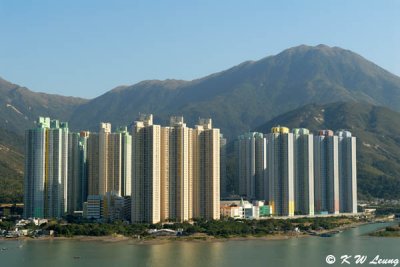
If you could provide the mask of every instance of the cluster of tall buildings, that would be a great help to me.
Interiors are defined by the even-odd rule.
[[[89,218],[100,219],[129,219],[133,222],[157,223],[167,221],[186,221],[195,218],[220,219],[220,196],[227,196],[226,161],[226,140],[217,129],[213,128],[211,119],[200,119],[198,124],[193,128],[188,127],[181,116],[171,117],[169,126],[154,125],[152,115],[141,114],[130,128],[122,127],[112,132],[110,123],[100,123],[99,132],[69,132],[67,123],[40,117],[34,128],[26,131],[24,217],[58,218],[81,211]],[[350,213],[357,213],[356,148],[356,138],[348,131],[321,130],[314,135],[304,128],[289,129],[281,126],[273,127],[270,134],[251,132],[241,135],[236,142],[237,168],[239,179],[239,194],[250,200],[263,200],[270,211],[269,215],[281,216]]]
[[[142,115],[129,132],[125,126],[112,133],[110,123],[101,123],[98,133],[84,131],[79,133],[68,132],[68,124],[46,118],[39,118],[35,128],[26,131],[26,143],[24,217],[59,218],[68,213],[85,210],[87,214],[96,218],[103,214],[109,218],[120,217],[117,213],[124,212],[126,200],[130,201],[131,222],[185,221],[194,218],[219,219],[220,185],[220,130],[212,127],[211,119],[201,119],[194,129],[187,127],[182,117],[171,117],[170,126],[164,127],[154,124],[152,115]]]
[[[296,128],[291,131],[287,128],[278,126],[271,129],[271,133],[265,134],[252,132],[239,136],[236,145],[239,182],[239,194],[251,200],[266,200],[271,208],[272,215],[284,216],[324,214],[357,213],[356,138],[348,131],[342,130],[335,133],[330,130],[321,130],[315,135],[303,128]]]
[[[142,115],[139,120],[134,123],[132,134],[133,141],[132,160],[133,164],[132,181],[132,222],[150,222],[155,223],[161,221],[185,221],[194,218],[219,219],[220,215],[219,207],[220,195],[220,130],[212,127],[211,119],[201,119],[194,129],[187,127],[182,117],[171,117],[169,127],[163,127],[153,124],[152,115]]]
[[[42,117],[37,120],[36,128],[26,132],[26,149],[24,195],[24,211],[25,217],[34,217],[43,218],[60,217],[65,214],[67,205],[68,169],[68,124]]]

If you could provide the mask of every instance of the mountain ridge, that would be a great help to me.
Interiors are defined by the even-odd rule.
[[[190,125],[195,125],[198,117],[213,117],[215,127],[220,127],[227,137],[231,138],[280,114],[309,103],[326,103],[338,101],[348,101],[365,102],[389,107],[400,112],[400,78],[350,50],[320,44],[316,46],[301,45],[286,49],[275,55],[269,55],[258,60],[246,61],[222,71],[189,81],[172,79],[160,80],[145,80],[132,85],[121,85],[93,99],[86,99],[32,92],[28,89],[12,83],[0,78],[0,95],[7,94],[5,101],[0,100],[0,108],[8,107],[8,115],[2,118],[0,109],[0,126],[7,127],[7,123],[16,119],[16,114],[11,115],[10,111],[19,111],[27,117],[12,125],[11,129],[21,134],[26,127],[30,126],[38,115],[50,116],[69,121],[72,129],[97,130],[99,121],[110,121],[114,126],[129,125],[134,121],[139,113],[153,113],[157,123],[167,123],[169,115],[182,114]],[[25,99],[35,99],[37,111],[23,110],[29,103]],[[13,103],[18,99],[23,101],[22,105]],[[52,101],[57,104],[51,106]]]
[[[153,113],[157,123],[167,123],[169,116],[182,113],[189,124],[194,125],[198,117],[213,117],[215,127],[220,127],[229,139],[282,113],[310,103],[326,103],[340,101],[350,101],[365,102],[400,110],[400,78],[349,50],[321,45],[315,47],[303,45],[287,49],[274,56],[268,56],[256,61],[247,61],[223,71],[190,81],[174,80],[152,81],[143,81],[116,91],[110,91],[79,106],[71,116],[71,127],[78,129],[86,127],[90,130],[96,130],[98,121],[102,119],[117,125],[129,125],[139,113]]]
[[[283,114],[289,113],[295,118],[296,112],[302,111],[301,107],[308,106],[309,112],[315,112],[317,118],[326,116],[308,105],[327,105],[331,103],[352,101],[359,111],[358,115],[351,111],[351,105],[336,105],[336,112],[341,114],[347,110],[354,127],[384,123],[386,127],[397,133],[397,128],[392,128],[391,124],[385,122],[393,120],[392,116],[397,117],[400,110],[400,78],[350,50],[324,45],[312,46],[302,45],[287,49],[275,55],[268,56],[258,60],[246,61],[222,71],[189,81],[171,79],[163,80],[147,80],[131,85],[121,85],[93,99],[85,99],[34,92],[0,78],[0,129],[8,139],[0,140],[0,166],[0,184],[5,188],[22,188],[23,150],[23,134],[25,130],[32,127],[38,116],[47,116],[69,122],[71,131],[83,130],[98,131],[99,122],[109,122],[115,127],[131,124],[137,117],[139,113],[152,113],[157,124],[167,125],[171,115],[183,115],[187,124],[191,126],[195,125],[199,117],[212,117],[214,127],[220,128],[225,137],[231,140],[241,133],[251,130]],[[362,147],[364,151],[360,172],[367,185],[359,191],[365,196],[384,196],[387,190],[380,188],[376,181],[383,181],[396,188],[400,175],[400,166],[395,149],[400,150],[399,140],[388,132],[382,134],[391,136],[386,140],[373,132],[358,129],[361,133],[360,137],[371,147]],[[385,106],[395,111],[384,111],[375,113],[362,108],[363,104],[367,107],[376,106]],[[376,156],[370,151],[378,144]],[[357,117],[366,118],[371,121],[364,121]],[[376,180],[367,178],[375,176]],[[346,120],[340,122],[346,124]]]
[[[69,96],[58,94],[53,93],[49,93],[33,91],[28,88],[27,87],[16,84],[13,83],[7,80],[6,80],[0,76],[0,90],[10,90],[17,89],[27,91],[31,92],[30,93],[42,95],[46,95],[50,96],[67,98],[80,100],[84,101],[88,101],[89,100],[81,97]]]
[[[6,129],[16,132],[17,134],[22,135],[27,128],[32,127],[34,122],[38,116],[50,116],[64,120],[68,120],[76,107],[86,102],[87,100],[81,98],[69,97],[53,94],[48,94],[40,92],[34,92],[25,87],[17,85],[0,78],[0,127]]]

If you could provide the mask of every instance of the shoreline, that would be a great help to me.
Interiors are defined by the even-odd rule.
[[[261,236],[241,236],[223,237],[219,237],[204,235],[196,235],[179,237],[175,236],[166,236],[150,237],[146,237],[139,239],[133,237],[121,236],[88,236],[58,237],[49,237],[51,236],[36,238],[28,237],[6,238],[0,238],[0,241],[32,241],[36,242],[45,241],[64,241],[62,240],[85,242],[100,242],[109,243],[122,242],[126,242],[134,244],[162,244],[172,242],[219,242],[236,241],[259,240],[286,240],[292,238],[297,238],[310,237],[311,235],[302,233],[293,235],[283,234],[276,234]]]
[[[55,237],[50,236],[35,238],[29,237],[5,238],[0,238],[0,241],[59,241],[66,240],[84,242],[102,242],[107,243],[122,242],[126,242],[134,244],[162,244],[172,242],[218,242],[237,241],[260,240],[285,240],[293,238],[304,238],[337,231],[342,231],[368,224],[375,223],[377,222],[356,222],[339,226],[332,229],[326,230],[314,231],[317,235],[311,235],[311,234],[302,232],[298,233],[281,233],[258,236],[242,236],[220,237],[211,236],[201,233],[197,233],[190,236],[149,236],[139,239],[129,236],[118,235],[98,236],[79,236],[67,237],[63,236]]]

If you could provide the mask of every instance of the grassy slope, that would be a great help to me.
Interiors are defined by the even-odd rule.
[[[23,163],[24,159],[23,152],[23,138],[20,136],[14,133],[0,128],[0,203],[22,202],[23,196]]]

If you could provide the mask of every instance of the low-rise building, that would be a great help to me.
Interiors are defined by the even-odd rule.
[[[84,203],[84,217],[91,219],[99,220],[102,218],[103,212],[103,197],[100,195],[89,195],[87,199],[87,202]]]
[[[231,206],[221,206],[221,216],[225,217],[229,217],[237,219],[241,219],[243,216],[243,208],[234,204]]]
[[[112,193],[108,193],[104,196],[100,195],[89,195],[87,201],[83,205],[83,217],[88,219],[92,219],[101,221],[110,222],[117,220],[121,220],[128,221],[131,215],[130,212],[131,200],[129,196],[123,197]]]
[[[230,217],[236,219],[260,219],[265,218],[271,216],[271,206],[265,204],[265,201],[256,200],[251,203],[249,201],[241,199],[242,200],[224,201],[221,202],[221,215],[225,217]]]
[[[124,197],[118,196],[113,194],[107,193],[104,198],[103,205],[103,210],[102,219],[106,221],[111,222],[117,220],[124,220],[124,211],[125,201]]]
[[[150,235],[157,236],[175,236],[177,235],[179,231],[177,231],[170,229],[149,229],[148,232]]]

